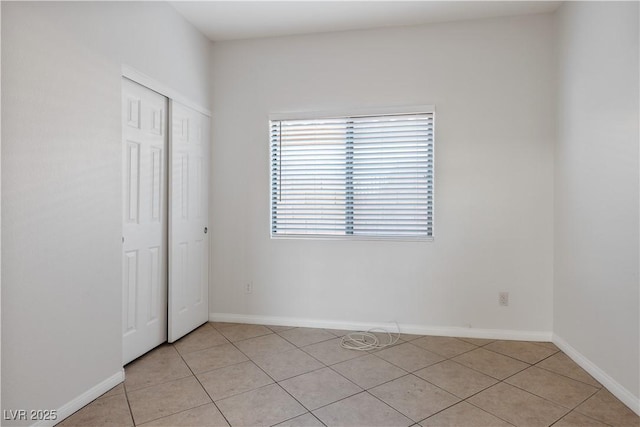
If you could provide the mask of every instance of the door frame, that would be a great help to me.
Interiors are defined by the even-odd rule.
[[[121,75],[164,96],[174,101],[178,102],[211,118],[212,114],[211,110],[203,107],[187,98],[177,91],[147,75],[127,65],[122,65]]]

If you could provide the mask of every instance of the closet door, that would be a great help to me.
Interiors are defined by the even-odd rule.
[[[167,219],[166,148],[168,144],[167,127],[167,112],[168,102],[165,97],[123,77],[122,86],[123,94],[122,98],[123,158],[123,283],[123,364],[127,363],[166,341],[167,337]]]
[[[168,340],[173,342],[202,324],[208,321],[208,267],[209,261],[208,206],[209,138],[210,121],[208,117],[192,109],[172,100],[170,109],[172,127],[170,142],[170,159],[169,256],[169,317]]]

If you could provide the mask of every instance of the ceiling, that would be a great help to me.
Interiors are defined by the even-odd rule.
[[[533,14],[552,12],[560,5],[560,1],[424,1],[171,1],[173,7],[212,41],[232,40],[377,28],[395,26],[403,26],[494,17]]]

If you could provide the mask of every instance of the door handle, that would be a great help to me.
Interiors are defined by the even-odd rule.
[[[206,227],[204,227],[204,234],[207,234],[208,230],[208,228]]]

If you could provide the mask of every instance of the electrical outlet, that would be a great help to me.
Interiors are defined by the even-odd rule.
[[[509,304],[509,293],[507,292],[499,292],[499,305],[502,306],[508,306]]]
[[[253,293],[253,283],[251,282],[247,282],[245,286],[245,291],[248,295],[249,294]]]

